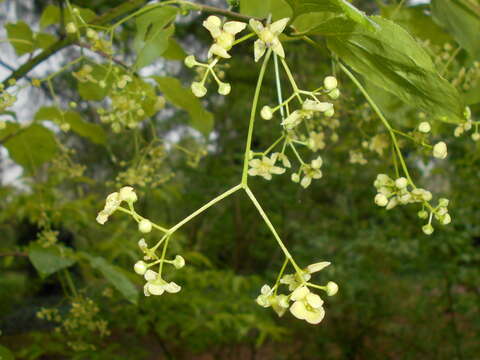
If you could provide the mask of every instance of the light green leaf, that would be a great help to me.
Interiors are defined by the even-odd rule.
[[[20,132],[6,141],[4,145],[8,150],[10,155],[13,160],[25,168],[31,170],[48,161],[56,155],[58,148],[54,133],[46,128],[38,124],[33,124],[19,131]]]
[[[107,281],[108,281],[129,301],[134,304],[137,304],[138,300],[138,293],[137,289],[133,283],[124,275],[122,269],[110,263],[102,257],[95,257],[88,255],[90,254],[82,253],[89,261],[92,267],[100,271]]]
[[[161,56],[167,49],[169,45],[169,38],[174,32],[174,26],[166,26],[174,20],[178,12],[178,8],[170,6],[165,6],[160,8],[156,8],[136,18],[137,32],[134,41],[134,48],[137,53],[137,59],[135,65],[137,69],[144,67],[152,63],[157,58]]]
[[[23,21],[18,21],[20,22],[6,24],[5,27],[7,31],[8,38],[11,44],[14,48],[17,55],[21,56],[21,55],[29,53],[35,50],[35,45],[33,33],[29,26]]]
[[[465,106],[455,88],[438,74],[430,57],[425,51],[403,28],[388,20],[378,17],[373,17],[374,21],[380,26],[380,30],[374,33],[367,31],[360,27],[354,34],[342,36],[332,36],[328,38],[328,46],[347,64],[369,81],[399,97],[403,101],[413,106],[419,107],[437,119],[448,122],[455,123],[463,121],[463,113]]]
[[[37,33],[35,37],[35,45],[40,48],[45,49],[47,48],[57,41],[57,37],[53,35],[46,33]]]
[[[292,16],[292,11],[290,7],[285,0],[241,0],[240,3],[240,13],[249,16],[260,18],[267,18],[271,13],[272,17],[272,20],[275,20]]]
[[[302,14],[329,12],[346,15],[346,17],[372,31],[376,29],[375,23],[363,12],[359,10],[347,1],[345,0],[286,0],[292,9],[293,11],[294,18]]]
[[[213,127],[214,118],[212,114],[204,109],[198,98],[194,96],[190,89],[184,88],[177,79],[170,77],[154,77],[160,89],[164,94],[165,98],[174,105],[188,112],[191,118],[191,126],[201,132],[205,135],[209,134]]]
[[[45,248],[35,242],[30,244],[28,251],[28,255],[31,262],[42,278],[44,278],[60,270],[68,267],[72,265],[76,262],[75,256],[71,250],[60,246],[52,246]]]
[[[51,106],[40,108],[35,115],[34,119],[37,121],[50,121],[58,123],[65,122],[69,124],[72,131],[83,137],[87,138],[93,142],[99,144],[104,144],[106,141],[106,135],[103,129],[98,125],[84,121],[79,113],[71,110],[62,113],[62,111],[56,107]]]
[[[163,57],[169,60],[178,60],[183,61],[187,55],[186,53],[180,45],[175,39],[169,37],[168,46],[164,53],[163,52]]]
[[[59,7],[50,4],[46,7],[42,13],[40,20],[40,27],[43,29],[49,26],[60,22],[60,11]]]
[[[341,15],[341,16],[332,17],[309,29],[305,34],[314,34],[326,36],[335,36],[350,35],[356,32],[359,28],[355,22],[345,16]]]
[[[97,144],[106,144],[106,135],[102,127],[97,124],[95,124],[84,121],[79,113],[72,111],[67,111],[65,114],[65,120],[71,127],[71,129],[79,135],[88,139]]]
[[[473,58],[480,59],[480,43],[479,39],[480,29],[480,7],[474,8],[468,1],[458,0],[432,0],[431,4],[432,14],[435,20],[453,36],[460,45],[470,53]]]
[[[12,352],[7,348],[1,345],[0,346],[0,360],[14,360],[14,356]],[[1,4],[1,0],[0,2]]]

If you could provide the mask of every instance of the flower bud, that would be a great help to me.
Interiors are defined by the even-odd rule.
[[[332,117],[334,114],[334,108],[332,108],[324,112],[325,116],[330,117]]]
[[[340,90],[337,88],[334,89],[327,94],[331,99],[335,99],[334,100],[339,98],[340,94]]]
[[[418,212],[417,215],[418,217],[422,219],[426,219],[428,216],[428,212],[424,210],[422,210]]]
[[[179,269],[185,266],[185,261],[183,257],[179,255],[177,255],[174,260],[173,263],[174,267],[177,269]]]
[[[222,95],[228,95],[230,93],[231,89],[231,85],[229,83],[225,83],[221,82],[218,88],[218,93]]]
[[[273,115],[273,113],[272,108],[268,106],[264,106],[261,111],[260,113],[261,117],[265,120],[269,120],[272,119]]]
[[[139,247],[142,251],[148,248],[148,246],[145,240],[145,238],[144,240],[143,238],[139,240],[138,245]]]
[[[191,89],[193,93],[196,97],[202,97],[207,93],[207,89],[206,88],[202,83],[198,82],[193,82],[191,85]]]
[[[323,83],[324,84],[324,88],[327,90],[331,90],[336,88],[338,84],[337,79],[333,76],[326,76]]]
[[[429,123],[425,121],[423,122],[421,122],[418,127],[418,130],[423,133],[429,133],[431,129],[431,127]]]
[[[66,32],[70,34],[76,33],[77,32],[77,28],[75,24],[73,22],[69,22],[66,26]]]
[[[401,177],[395,180],[395,186],[399,189],[403,189],[407,187],[408,183],[407,179],[405,177]]]
[[[144,261],[140,260],[134,264],[134,270],[137,274],[142,275],[144,275],[146,272],[148,268],[147,264]]]
[[[86,33],[87,37],[91,39],[97,39],[98,37],[98,35],[96,31],[92,29],[88,29]]]
[[[440,198],[439,201],[439,206],[444,207],[448,207],[449,203],[449,200],[445,198]]]
[[[427,235],[431,235],[434,231],[434,229],[432,225],[431,224],[427,224],[422,227],[422,231]]]
[[[326,292],[328,296],[332,296],[336,294],[337,294],[338,290],[339,289],[337,284],[335,282],[329,281],[326,286]]]
[[[106,212],[102,211],[100,211],[97,216],[96,219],[97,222],[102,225],[108,220],[108,214]]]
[[[190,68],[194,67],[197,63],[196,59],[195,59],[194,55],[190,55],[185,58],[184,62],[187,67]]]
[[[472,140],[476,141],[480,140],[480,133],[476,132],[471,135]]]
[[[293,173],[291,176],[291,180],[296,183],[298,183],[300,181],[300,177],[297,173]]]
[[[442,225],[448,225],[451,221],[451,217],[447,212],[441,219],[440,221]]]
[[[445,159],[447,156],[447,146],[445,142],[441,141],[434,145],[433,150],[433,156],[436,158],[441,159]]]
[[[138,200],[136,193],[135,193],[133,188],[129,186],[125,186],[127,187],[122,187],[119,192],[119,196],[121,201],[125,201],[129,203],[132,203]]]
[[[60,125],[60,129],[65,132],[69,131],[70,129],[71,128],[69,123],[63,123]]]
[[[386,206],[388,203],[388,198],[383,194],[379,193],[375,196],[374,200],[375,204],[382,207]]]
[[[151,232],[152,228],[152,223],[147,219],[143,219],[139,222],[138,227],[139,231],[143,233],[147,233]]]
[[[330,262],[324,261],[325,262],[320,262],[308,265],[306,271],[310,274],[318,272],[322,270],[331,264]]]

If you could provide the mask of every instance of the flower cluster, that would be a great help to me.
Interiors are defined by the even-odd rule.
[[[297,88],[296,84],[292,84],[294,91],[292,95],[276,107],[263,106],[259,115],[265,120],[271,120],[277,111],[281,113],[286,112],[286,116],[281,116],[282,120],[280,124],[283,129],[282,136],[271,146],[266,151],[251,154],[249,175],[254,176],[261,176],[268,180],[272,178],[271,174],[283,174],[287,169],[292,167],[291,161],[285,153],[288,148],[299,162],[298,170],[292,173],[291,180],[305,188],[309,186],[313,179],[320,179],[322,175],[321,168],[323,164],[322,156],[318,156],[308,163],[303,160],[296,147],[301,146],[315,153],[324,149],[326,145],[325,128],[330,128],[333,132],[339,125],[339,120],[330,118],[334,115],[334,104],[328,101],[321,101],[318,96],[326,96],[331,99],[339,97],[338,83],[334,76],[328,76],[324,79],[323,86],[313,91],[304,91]],[[294,98],[300,102],[300,108],[289,112],[289,104]],[[269,153],[283,141],[282,152]],[[336,141],[338,137],[334,131],[331,140]],[[306,94],[309,98],[305,99],[301,96]],[[277,165],[277,159],[281,164]],[[286,66],[282,58],[282,63]]]
[[[421,228],[425,234],[429,235],[434,231],[431,223],[433,215],[442,225],[446,225],[451,222],[451,218],[448,212],[448,200],[443,198],[439,200],[438,206],[434,208],[429,203],[432,199],[432,195],[430,191],[423,189],[414,187],[405,177],[400,177],[395,180],[391,179],[387,174],[379,174],[374,182],[374,185],[377,191],[374,201],[379,207],[384,207],[388,210],[392,209],[398,205],[404,205],[414,203],[422,203],[422,210],[417,214],[420,218],[425,219],[429,216],[429,222]],[[428,214],[426,208],[430,210],[430,217]],[[409,186],[414,188],[409,190]]]
[[[9,107],[13,105],[16,102],[17,98],[15,95],[13,95],[6,91],[3,84],[0,84],[0,113],[4,111]]]
[[[258,38],[254,44],[254,57],[256,62],[266,53],[267,48],[271,48],[274,53],[283,58],[285,57],[284,49],[279,39],[280,35],[284,30],[289,21],[289,18],[284,18],[272,23],[265,26],[259,21],[254,19],[250,19],[249,24],[253,31],[257,34]]]
[[[475,141],[479,141],[480,139],[480,135],[478,127],[479,123],[478,121],[474,122],[472,119],[471,109],[467,106],[464,113],[465,117],[466,120],[458,125],[455,129],[454,132],[454,136],[457,137],[461,136],[464,132],[468,132],[473,128],[476,130],[472,133],[471,138]]]
[[[223,23],[219,17],[211,15],[203,22],[203,26],[209,31],[214,41],[208,52],[208,63],[204,63],[197,61],[193,55],[190,55],[185,58],[185,65],[190,68],[198,67],[202,70],[201,81],[194,81],[191,85],[191,89],[194,95],[198,97],[203,97],[207,93],[207,89],[205,85],[208,79],[208,75],[211,74],[213,78],[217,83],[218,87],[218,93],[222,95],[228,95],[231,90],[231,84],[220,81],[220,77],[213,69],[220,59],[228,59],[232,57],[228,52],[235,45],[235,36],[246,28],[246,23],[235,21],[230,21]]]
[[[113,52],[111,39],[109,40],[105,39],[103,32],[99,32],[85,22],[77,8],[72,8],[72,20],[65,25],[65,29],[68,34],[77,36],[78,40],[86,42],[88,46],[92,51],[96,51],[110,56]]]
[[[318,294],[313,294],[308,287],[313,287],[325,291],[328,296],[334,296],[338,291],[338,285],[330,281],[324,286],[320,286],[309,283],[312,274],[320,271],[331,264],[328,262],[319,262],[308,266],[307,268],[294,274],[289,274],[282,276],[273,288],[268,285],[264,285],[261,289],[260,294],[255,301],[264,308],[271,307],[281,318],[288,308],[290,313],[297,318],[306,321],[311,324],[317,324],[321,322],[324,317],[325,313],[323,306],[323,301]],[[276,294],[280,285],[288,286],[289,294]]]

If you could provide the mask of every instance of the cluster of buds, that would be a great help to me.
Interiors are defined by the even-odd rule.
[[[448,212],[448,199],[440,199],[439,204],[435,209],[429,203],[432,199],[432,195],[430,191],[423,189],[414,187],[410,190],[408,180],[404,177],[400,177],[395,180],[391,179],[387,174],[379,174],[374,182],[374,185],[377,191],[374,201],[379,207],[384,207],[388,210],[392,209],[398,205],[405,205],[413,203],[422,203],[422,210],[417,214],[420,218],[425,219],[429,216],[425,208],[431,209],[429,221],[422,229],[425,234],[429,235],[434,231],[431,223],[433,215],[442,225],[446,225],[451,222],[451,218]]]
[[[272,307],[279,317],[283,316],[288,308],[292,315],[301,320],[304,320],[311,324],[318,324],[323,320],[325,313],[323,306],[323,301],[318,294],[312,293],[308,287],[312,285],[308,282],[312,274],[320,271],[329,265],[329,262],[321,262],[310,265],[300,273],[290,274],[284,275],[277,284],[272,287],[265,285],[261,288],[260,294],[256,300],[257,304],[265,308]],[[323,290],[329,296],[335,295],[338,291],[338,285],[331,281],[324,286],[313,285],[313,287]],[[280,285],[288,286],[289,294],[276,294]]]
[[[232,56],[228,53],[235,44],[235,36],[246,28],[247,24],[242,22],[234,21],[230,21],[223,23],[219,17],[211,15],[203,22],[203,26],[209,31],[214,41],[208,52],[208,62],[204,63],[197,61],[193,55],[190,55],[185,58],[185,65],[190,68],[199,67],[202,71],[201,81],[192,82],[191,89],[195,96],[202,97],[208,92],[205,84],[210,73],[218,85],[218,93],[222,95],[228,95],[231,90],[231,84],[220,81],[220,77],[213,69],[220,59],[228,59]]]
[[[473,122],[470,108],[467,106],[464,113],[465,117],[466,120],[458,125],[455,129],[454,132],[454,136],[457,137],[461,136],[464,132],[468,132],[469,131],[474,127],[475,131],[471,134],[471,138],[475,141],[479,141],[480,139],[480,134],[478,128],[478,122]]]
[[[0,84],[0,113],[4,111],[9,107],[13,105],[16,102],[17,98],[16,96],[11,94],[5,90],[4,84]]]
[[[107,40],[103,38],[103,34],[95,30],[86,23],[82,18],[80,13],[78,9],[74,8],[72,11],[72,20],[65,25],[65,29],[67,34],[77,36],[79,40],[82,40],[88,43],[89,48],[93,51],[97,51],[106,54],[110,55],[113,53],[112,44],[111,40]]]
[[[185,266],[185,261],[182,256],[178,255],[172,260],[163,259],[159,259],[155,252],[156,248],[149,248],[145,240],[141,239],[138,244],[139,248],[144,254],[144,259],[136,262],[134,266],[134,271],[138,274],[144,276],[146,282],[144,286],[144,296],[157,295],[161,295],[165,292],[170,293],[177,293],[181,290],[181,286],[172,281],[169,283],[162,278],[161,267],[159,272],[154,271],[149,268],[155,265],[164,263],[173,265],[175,269],[180,269]]]

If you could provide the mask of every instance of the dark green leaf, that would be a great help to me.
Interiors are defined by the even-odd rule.
[[[328,45],[340,58],[357,72],[363,75],[369,81],[397,96],[405,102],[413,106],[419,107],[436,118],[447,122],[458,123],[464,119],[463,111],[465,107],[456,89],[438,74],[429,56],[424,50],[403,28],[388,20],[378,17],[374,17],[375,22],[381,27],[375,34],[360,28],[354,34],[342,36],[333,36],[328,38]]]
[[[13,136],[4,143],[4,145],[8,150],[11,157],[14,161],[26,168],[32,170],[36,167],[50,160],[56,155],[58,148],[54,133],[46,128],[38,124],[33,124],[19,131],[18,135]]]
[[[37,47],[44,49],[48,48],[50,46],[57,41],[57,37],[53,35],[46,33],[37,33],[35,39],[35,43]]]
[[[202,107],[202,105],[198,98],[194,96],[190,89],[185,89],[177,79],[169,77],[154,77],[160,89],[164,94],[165,98],[174,105],[188,112],[191,118],[191,126],[206,135],[213,129],[213,115]]]
[[[108,280],[129,302],[136,304],[138,301],[138,293],[137,289],[133,283],[124,275],[122,269],[110,263],[102,257],[94,257],[89,255],[85,253],[85,257],[89,260],[92,267],[100,271],[107,281]]]
[[[0,360],[14,360],[14,356],[12,352],[7,348],[1,345],[0,346]]]
[[[169,60],[180,60],[180,61],[184,60],[187,55],[183,49],[178,43],[175,39],[169,37],[168,46],[164,53],[163,52],[163,57]]]
[[[433,18],[452,35],[460,45],[470,53],[475,59],[480,59],[480,43],[479,39],[480,29],[480,8],[478,4],[476,9],[466,1],[460,0],[432,0],[431,5]]]
[[[174,32],[174,26],[168,26],[175,18],[178,12],[178,8],[170,6],[164,6],[166,7],[156,8],[136,18],[137,32],[134,41],[134,48],[137,53],[136,68],[141,68],[151,64],[154,60],[162,55],[167,49],[169,45],[169,38]]]
[[[275,20],[292,16],[292,11],[288,4],[287,4],[286,0],[241,0],[240,3],[240,12],[245,15],[261,18],[267,18],[271,13],[273,21]]]
[[[58,246],[52,246],[45,248],[36,242],[32,242],[29,247],[28,254],[30,260],[35,268],[39,273],[41,277],[46,277],[60,270],[68,267],[74,264],[76,260],[72,251],[66,248]]]
[[[106,135],[102,127],[97,124],[95,124],[84,121],[79,113],[72,111],[67,111],[65,114],[65,120],[71,127],[71,129],[79,135],[89,139],[94,143],[99,144],[104,144],[106,141]]]

